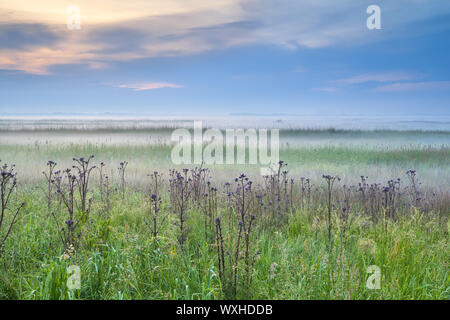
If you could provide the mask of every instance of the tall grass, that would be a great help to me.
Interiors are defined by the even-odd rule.
[[[297,144],[286,140],[279,154],[283,160],[276,175],[260,177],[259,167],[215,165],[210,168],[172,167],[169,159],[171,146],[164,143],[157,144],[68,143],[0,143],[0,157],[4,162],[16,163],[18,174],[12,190],[12,201],[8,206],[8,221],[14,224],[0,251],[0,299],[351,299],[450,299],[449,250],[448,242],[450,202],[448,182],[450,178],[448,145],[364,144],[372,136],[365,132],[293,131],[286,135],[323,139],[319,144]],[[368,267],[373,265],[381,268],[381,289],[373,290],[366,286]],[[67,267],[77,265],[81,270],[81,289],[69,289]],[[374,132],[378,139],[393,136],[404,142],[398,133]],[[448,133],[432,132],[428,136],[437,136],[437,141],[446,141]],[[347,141],[341,144],[323,141],[335,135]],[[90,164],[82,155],[95,155]],[[421,133],[404,133],[411,138]]]
[[[173,173],[174,182],[169,180],[171,193],[158,192],[156,208],[148,200],[148,192],[123,186],[119,179],[112,194],[108,191],[102,198],[98,187],[86,187],[87,193],[76,193],[77,185],[70,184],[86,175],[70,175],[66,183],[71,200],[66,232],[77,232],[77,243],[70,237],[60,241],[61,227],[56,217],[65,213],[68,200],[61,195],[61,180],[56,179],[56,188],[63,203],[55,196],[51,205],[56,213],[52,215],[48,210],[47,185],[43,177],[40,185],[29,184],[19,188],[15,196],[27,203],[5,244],[1,257],[0,299],[322,299],[449,299],[448,194],[431,202],[416,196],[422,192],[414,179],[406,189],[387,186],[382,189],[377,185],[370,185],[376,192],[363,198],[359,193],[367,188],[365,179],[347,195],[347,188],[321,184],[316,180],[308,199],[302,196],[303,185],[290,189],[288,172],[281,161],[279,173],[266,180],[268,184],[254,186],[247,176],[239,175],[231,189],[227,184],[218,200],[210,185],[214,178],[197,169]],[[371,290],[366,285],[368,268],[373,264],[382,269],[381,290]],[[72,264],[81,268],[81,289],[69,290],[67,269]],[[148,229],[148,212],[166,217],[158,222],[158,233]],[[198,202],[211,203],[211,195],[215,204],[208,206],[219,218],[206,220],[204,208]],[[81,207],[88,194],[94,199],[87,215]],[[389,202],[383,202],[383,192],[395,198]],[[378,207],[365,206],[367,199],[374,200]],[[210,236],[212,222],[216,227],[216,238]],[[327,181],[339,182],[334,177],[325,176]],[[206,178],[196,180],[195,175]],[[71,230],[69,223],[77,227]]]
[[[100,216],[93,214],[90,228],[82,250],[77,251],[71,260],[59,259],[64,246],[58,241],[56,227],[48,213],[39,190],[24,190],[21,195],[28,201],[25,211],[6,245],[8,249],[1,259],[0,284],[0,299],[226,299],[216,263],[216,248],[203,241],[204,225],[199,214],[193,213],[189,222],[192,227],[191,236],[182,251],[178,249],[177,232],[173,224],[175,218],[172,214],[161,228],[158,241],[153,240],[143,220],[147,215],[147,209],[140,207],[146,195],[130,191],[124,203],[118,194],[113,201],[111,218],[108,222],[109,238],[102,233]],[[347,232],[347,241],[334,247],[331,251],[327,248],[328,234],[326,219],[323,213],[298,209],[290,217],[288,223],[275,230],[262,231],[256,245],[260,254],[256,261],[250,287],[235,298],[268,299],[450,299],[448,233],[440,227],[436,218],[428,217],[418,210],[390,224],[385,233],[381,222],[364,228],[366,221],[359,217]],[[381,290],[370,290],[365,286],[368,275],[365,271],[369,265],[378,265],[382,271]],[[81,290],[68,291],[66,283],[69,276],[66,271],[67,267],[74,264],[81,267]],[[310,215],[318,216],[317,222],[311,223]],[[338,233],[338,223],[334,223],[333,233]]]

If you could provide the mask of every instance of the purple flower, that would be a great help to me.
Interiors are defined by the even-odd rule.
[[[67,220],[69,221],[65,221],[65,222],[69,228],[73,226],[74,222],[73,220]]]

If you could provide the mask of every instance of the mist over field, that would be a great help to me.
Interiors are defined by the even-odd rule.
[[[173,129],[183,127],[191,128],[194,121],[202,121],[204,128],[217,128],[221,129],[232,128],[274,128],[288,130],[353,130],[368,131],[381,130],[404,131],[450,131],[450,115],[421,115],[381,116],[353,115],[341,116],[331,115],[313,116],[257,114],[209,116],[150,116],[142,114],[66,114],[6,114],[0,114],[0,130],[49,130],[53,129],[76,130],[127,129]]]
[[[49,159],[68,165],[72,158],[82,154],[95,154],[98,160],[116,164],[125,159],[130,162],[130,174],[139,182],[147,174],[155,170],[168,170],[175,166],[170,157],[175,142],[171,140],[171,133],[178,128],[192,129],[194,121],[201,121],[204,130],[209,128],[230,129],[236,128],[251,129],[266,128],[280,130],[280,158],[288,163],[292,174],[320,178],[323,172],[333,172],[348,180],[357,179],[362,175],[368,175],[371,181],[377,182],[403,176],[407,170],[416,169],[424,183],[445,187],[450,176],[449,167],[450,120],[444,117],[411,117],[407,120],[395,117],[306,117],[299,118],[285,117],[262,117],[250,120],[246,117],[211,117],[196,119],[177,118],[113,117],[109,116],[47,117],[28,116],[20,118],[1,118],[0,123],[0,147],[4,161],[13,162],[24,169],[23,175],[31,179],[38,179],[41,174],[41,168]],[[250,171],[257,179],[260,165],[235,165],[211,165],[217,176],[223,178],[228,172]],[[26,155],[33,154],[32,161]]]

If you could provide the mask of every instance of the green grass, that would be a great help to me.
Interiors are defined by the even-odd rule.
[[[421,180],[428,185],[440,186],[450,179],[449,161],[450,155],[450,149],[445,146],[436,148],[424,147],[408,148],[370,147],[361,145],[355,146],[331,146],[307,146],[283,147],[280,151],[280,158],[288,163],[292,174],[302,176],[314,178],[320,178],[323,173],[333,173],[353,181],[362,175],[367,175],[374,182],[382,183],[392,178],[402,177],[407,170],[413,169],[417,171]],[[171,147],[167,145],[127,145],[122,146],[100,145],[86,143],[60,146],[50,145],[0,145],[0,158],[3,162],[16,164],[24,181],[36,182],[42,178],[41,172],[47,161],[52,160],[63,166],[71,166],[71,158],[83,155],[95,154],[97,162],[103,161],[109,165],[108,171],[115,171],[116,167],[121,161],[126,160],[130,163],[128,171],[130,179],[138,184],[143,184],[142,177],[155,170],[166,171],[174,166],[170,160]],[[243,165],[215,165],[211,166],[217,173],[217,177],[233,176],[243,171],[258,175],[259,166]]]
[[[26,130],[21,132],[1,131],[0,136],[0,158],[3,163],[16,163],[19,182],[17,201],[27,202],[0,256],[0,299],[217,299],[230,298],[218,276],[216,248],[214,242],[206,239],[201,214],[194,209],[188,216],[189,240],[182,251],[177,240],[176,216],[171,213],[163,225],[158,239],[153,239],[143,220],[147,213],[148,205],[143,188],[149,185],[147,174],[156,170],[164,173],[167,180],[168,169],[173,167],[170,160],[171,147],[165,144],[133,143],[133,138],[150,134],[152,130],[96,130],[85,132],[65,130],[51,130],[47,133]],[[286,223],[263,230],[253,244],[254,250],[260,252],[249,288],[239,288],[237,299],[450,299],[449,251],[448,242],[448,211],[441,216],[412,209],[406,210],[397,221],[389,221],[386,233],[382,223],[368,224],[368,218],[359,214],[343,240],[340,236],[338,218],[333,211],[333,247],[329,250],[325,206],[319,203],[314,209],[292,211]],[[440,191],[448,198],[450,175],[449,132],[425,132],[313,130],[290,130],[283,132],[280,158],[288,163],[291,177],[311,177],[315,186],[322,187],[321,174],[338,174],[346,182],[357,183],[361,175],[369,176],[368,182],[386,183],[388,179],[400,177],[405,180],[405,171],[414,169],[423,183],[422,187]],[[107,164],[106,171],[114,182],[118,182],[117,167],[120,161],[128,160],[127,179],[129,188],[124,202],[119,192],[113,193],[110,219],[102,218],[102,207],[95,187],[94,203],[90,218],[82,227],[82,245],[70,260],[60,259],[64,251],[55,222],[47,208],[42,173],[48,160],[55,160],[60,168],[70,167],[72,158],[94,154],[96,163],[103,161]],[[243,172],[258,178],[258,167],[242,165],[227,166],[213,165],[214,183],[218,186]],[[366,287],[367,269],[371,264],[381,267],[381,290],[371,290]],[[66,271],[71,264],[81,267],[81,290],[69,290],[66,283],[69,276]],[[122,133],[126,134],[122,144],[109,143],[108,136]],[[83,139],[97,133],[103,140],[92,142]],[[56,213],[63,222],[65,213],[53,204]],[[169,213],[168,200],[164,199],[162,213]],[[53,139],[59,135],[67,143],[56,143]],[[225,205],[221,201],[218,214],[223,215]],[[95,172],[92,183],[97,184]],[[166,135],[168,129],[160,129]]]
[[[0,299],[225,299],[218,276],[216,248],[204,238],[204,232],[199,213],[191,212],[188,222],[190,229],[187,246],[181,251],[176,238],[175,218],[172,214],[163,226],[160,237],[154,240],[142,219],[147,213],[143,193],[129,191],[125,203],[118,195],[114,196],[112,218],[107,220],[101,218],[99,205],[94,207],[89,222],[82,226],[84,243],[69,261],[59,259],[63,251],[53,218],[48,214],[41,190],[28,190],[20,194],[28,202],[1,256]],[[298,210],[291,214],[287,224],[262,232],[254,247],[261,252],[256,262],[251,287],[240,291],[236,298],[263,299],[450,299],[448,231],[439,224],[437,219],[415,211],[395,222],[389,223],[386,233],[380,223],[366,229],[362,227],[365,220],[361,217],[353,224],[344,241],[340,240],[338,228],[333,229],[334,244],[332,251],[327,248],[327,232],[324,209],[311,212]],[[368,275],[366,270],[372,264],[382,268],[381,290],[369,290],[366,286]],[[81,290],[68,290],[66,269],[70,265],[78,265],[81,269]],[[322,217],[321,223],[310,223],[310,214]],[[166,202],[162,210],[168,211]]]

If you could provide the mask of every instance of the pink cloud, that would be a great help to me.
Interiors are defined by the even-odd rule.
[[[311,90],[326,92],[333,93],[331,92],[336,92],[337,90],[337,88],[335,87],[324,87],[320,88],[314,88]]]
[[[390,72],[388,73],[380,73],[364,74],[344,79],[336,80],[333,82],[344,84],[359,84],[369,82],[393,82],[398,81],[413,80],[414,76],[410,74],[399,72]]]
[[[124,84],[120,84],[115,86],[115,87],[132,89],[135,91],[139,91],[152,90],[166,88],[182,88],[182,86],[176,84],[168,83],[151,82],[149,83],[144,83]]]
[[[431,81],[427,82],[417,82],[401,83],[397,83],[385,85],[378,87],[374,90],[378,92],[393,92],[404,91],[427,90],[435,90],[450,89],[450,81]]]

